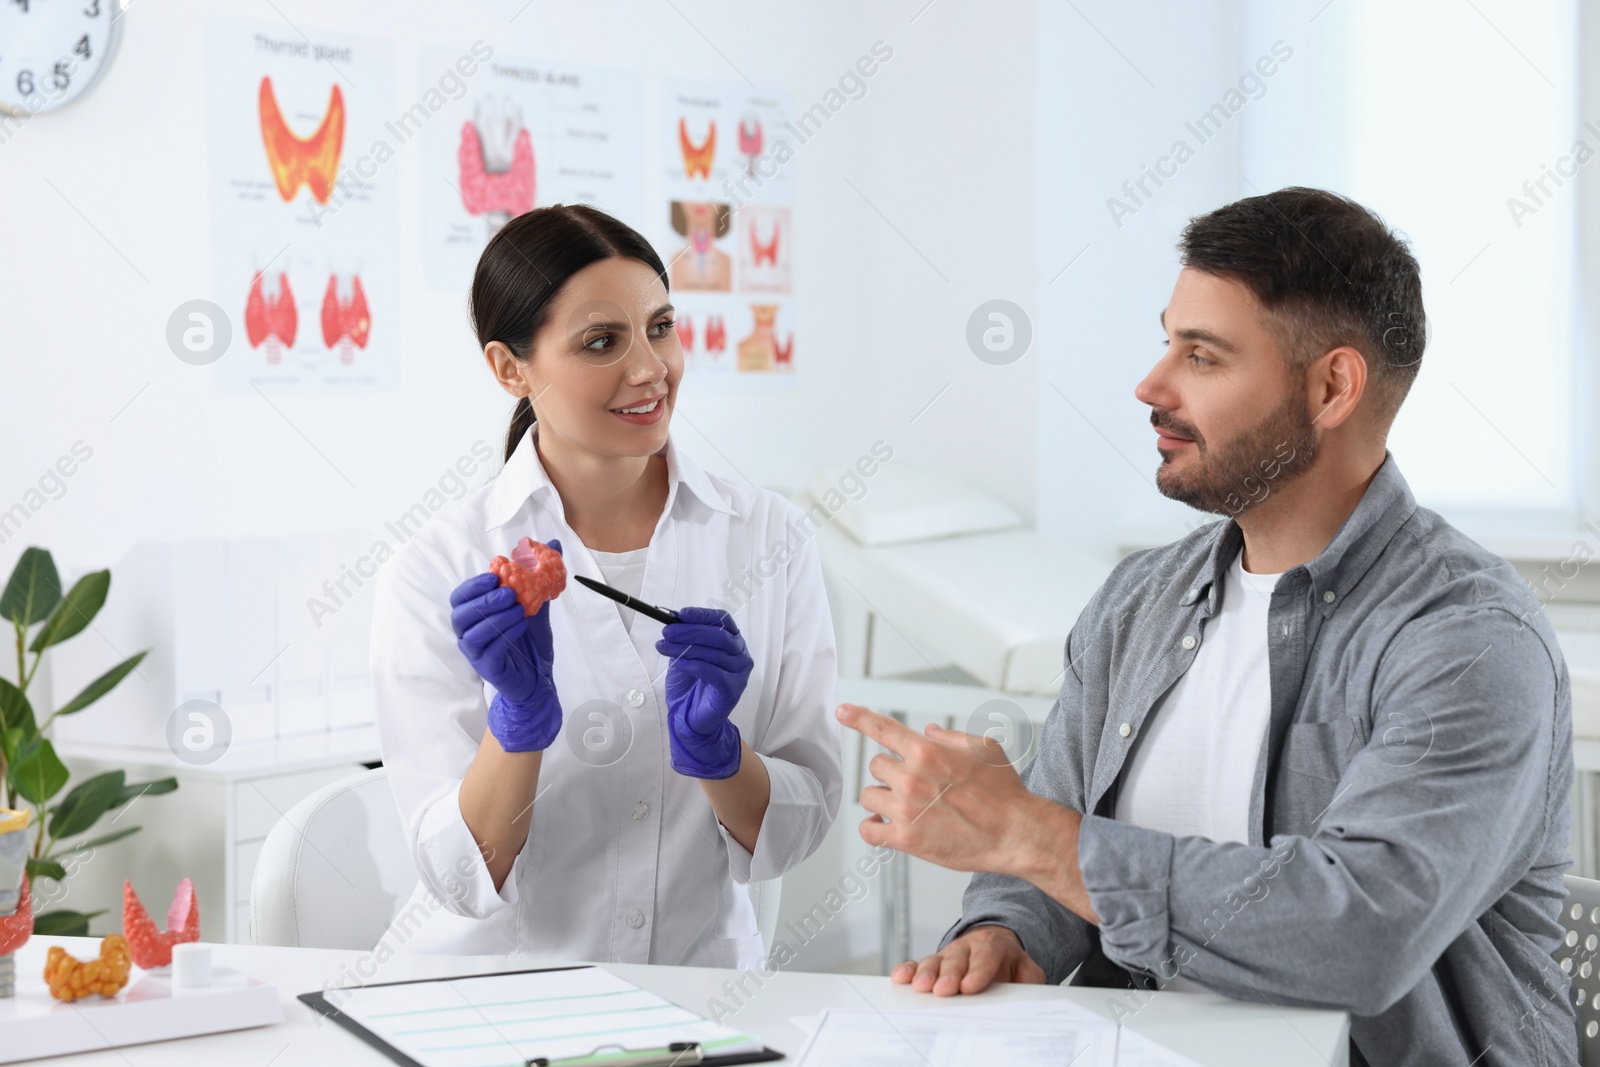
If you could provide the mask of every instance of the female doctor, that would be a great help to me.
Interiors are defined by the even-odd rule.
[[[480,258],[470,294],[473,325],[496,382],[517,399],[499,475],[421,528],[381,572],[375,595],[371,661],[383,758],[421,881],[384,938],[394,950],[753,968],[764,955],[748,884],[776,878],[814,852],[836,815],[841,790],[834,637],[816,547],[799,508],[776,493],[710,474],[679,450],[669,432],[684,365],[663,263],[639,233],[594,208],[557,205],[520,215],[495,234]],[[570,580],[563,594],[529,617],[487,567],[525,535],[561,551],[566,568],[679,612],[683,621],[664,626]]]

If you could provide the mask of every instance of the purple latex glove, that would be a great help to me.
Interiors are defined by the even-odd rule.
[[[460,650],[477,674],[497,690],[488,710],[488,728],[507,753],[547,749],[558,734],[563,716],[553,678],[553,643],[549,616],[550,602],[546,601],[535,615],[526,615],[511,586],[502,586],[494,572],[481,573],[460,584],[451,594],[451,622]],[[551,539],[549,546],[560,553],[560,542]]]
[[[742,749],[740,732],[728,719],[746,687],[754,663],[732,617],[724,610],[689,606],[678,611],[682,622],[667,624],[655,649],[671,659],[666,676],[667,719],[672,768],[682,775],[705,779],[726,779],[739,771]]]

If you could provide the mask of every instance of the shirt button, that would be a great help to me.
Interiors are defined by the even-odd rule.
[[[641,691],[637,689],[631,689],[627,694],[626,699],[629,705],[635,708],[641,706],[644,701],[644,697]]]
[[[1132,729],[1131,725],[1125,722],[1119,725],[1118,732],[1123,737],[1127,737],[1131,735]]]
[[[1196,638],[1192,635],[1187,635],[1181,640],[1182,647],[1186,650],[1192,650],[1197,644]]]
[[[633,929],[639,929],[644,924],[645,918],[641,911],[636,908],[631,908],[625,914],[624,919],[627,925]]]
[[[1332,603],[1336,598],[1336,594],[1330,590],[1323,592],[1322,597],[1324,603]]]
[[[636,820],[642,820],[648,815],[649,809],[646,804],[641,801],[636,803],[632,811],[632,817]]]

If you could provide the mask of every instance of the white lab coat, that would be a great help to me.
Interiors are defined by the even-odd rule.
[[[719,606],[731,609],[755,664],[732,720],[769,770],[772,794],[752,856],[723,829],[697,781],[671,770],[665,716],[665,658],[654,649],[663,625],[640,615],[626,633],[616,603],[572,581],[551,606],[555,683],[565,716],[561,733],[544,754],[529,837],[498,893],[459,810],[458,789],[484,734],[490,689],[459,652],[449,619],[451,590],[526,537],[560,540],[568,573],[604,580],[592,556],[565,521],[563,504],[533,448],[535,425],[494,481],[468,495],[420,529],[380,571],[374,601],[371,664],[382,753],[421,883],[384,938],[391,950],[747,968],[759,967],[763,950],[747,883],[777,878],[816,850],[837,813],[842,783],[835,704],[836,648],[813,531],[802,510],[777,493],[710,475],[667,441],[668,498],[648,547],[641,600],[669,607]]]

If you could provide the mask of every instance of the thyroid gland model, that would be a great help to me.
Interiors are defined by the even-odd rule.
[[[520,107],[509,97],[484,97],[477,102],[473,121],[463,124],[458,152],[459,186],[464,207],[468,214],[484,218],[489,238],[512,218],[533,209],[535,203],[536,181],[535,160],[529,132],[524,126]]]
[[[290,130],[277,102],[270,77],[262,77],[259,93],[259,114],[261,131],[267,158],[278,192],[285,202],[291,201],[304,183],[317,203],[328,203],[336,182],[346,121],[344,102],[338,84],[332,85],[329,103],[320,124],[311,135],[303,139]]]
[[[131,950],[133,962],[142,969],[165,967],[171,963],[174,944],[198,941],[200,937],[198,902],[193,883],[185,877],[179,883],[167,917],[167,931],[159,931],[127,880],[124,885],[123,933]]]
[[[29,939],[33,930],[33,914],[29,882],[25,872],[31,836],[28,832],[32,816],[31,809],[15,810],[0,807],[0,999],[14,997],[15,954]]]
[[[678,124],[679,145],[686,177],[693,178],[709,179],[716,151],[716,124],[714,120],[710,122],[708,131],[703,141],[697,144],[691,140],[685,118],[680,117]]]
[[[369,339],[371,322],[368,305],[359,275],[353,274],[347,276],[347,284],[342,286],[346,295],[341,295],[340,275],[330,274],[324,294],[321,312],[322,335],[326,346],[331,350],[338,348],[342,363],[353,363],[355,348],[365,349]]]
[[[292,349],[297,334],[298,316],[293,293],[286,273],[281,271],[276,274],[270,293],[261,272],[257,271],[253,277],[249,291],[244,315],[247,337],[252,348],[259,348],[266,344],[266,361],[270,364],[279,363],[283,349]]]
[[[754,324],[751,334],[738,343],[738,371],[743,372],[761,372],[779,369],[792,369],[793,337],[792,333],[781,347],[776,340],[774,325],[778,309],[777,304],[752,304],[751,309]]]

